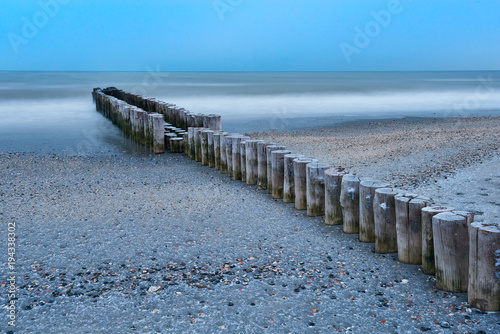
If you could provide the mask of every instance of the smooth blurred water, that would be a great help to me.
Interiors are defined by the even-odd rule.
[[[442,117],[461,116],[500,115],[500,72],[380,72],[358,73],[180,73],[152,72],[141,73],[119,72],[0,72],[0,153],[21,142],[28,149],[35,141],[38,146],[53,146],[65,141],[69,147],[74,144],[85,146],[91,151],[96,142],[106,143],[120,150],[127,151],[131,149],[117,129],[109,126],[109,122],[96,112],[91,99],[92,88],[97,87],[115,86],[124,90],[158,98],[178,105],[195,112],[222,114],[224,129],[232,131],[258,131],[272,129],[285,130],[300,127],[307,127],[345,120],[413,116],[425,117],[430,116]]]

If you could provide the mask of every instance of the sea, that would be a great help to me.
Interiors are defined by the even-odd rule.
[[[100,150],[103,143],[123,152],[139,150],[101,115],[96,111],[91,96],[93,87],[114,87],[162,100],[198,113],[222,115],[223,130],[234,132],[253,132],[275,130],[285,131],[333,124],[341,122],[357,120],[414,117],[451,117],[500,116],[500,71],[466,72],[213,72],[162,72],[152,68],[145,72],[0,72],[0,152],[59,150],[65,151],[69,154],[92,154],[93,150]]]

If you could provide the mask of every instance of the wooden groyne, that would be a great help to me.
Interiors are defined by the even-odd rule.
[[[438,289],[455,292],[467,292],[469,304],[483,311],[500,311],[500,224],[488,223],[474,223],[474,214],[437,205],[429,199],[394,188],[387,182],[357,176],[341,168],[333,168],[314,159],[287,150],[285,146],[260,140],[254,140],[241,134],[223,132],[220,116],[197,114],[169,103],[126,92],[113,87],[103,89],[95,88],[92,94],[98,110],[137,142],[146,146],[156,153],[181,153],[209,168],[213,168],[233,179],[253,185],[285,203],[294,203],[297,210],[306,210],[308,216],[323,216],[326,225],[342,225],[344,233],[359,234],[359,241],[374,243],[376,253],[397,253],[400,262],[422,266],[422,271],[429,275],[435,275]]]

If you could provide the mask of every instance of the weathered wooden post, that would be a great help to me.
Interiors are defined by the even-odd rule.
[[[175,137],[170,139],[170,143],[171,153],[182,153],[184,150],[184,139],[179,137]]]
[[[212,133],[213,136],[213,130],[210,130],[206,129],[202,131],[201,132],[201,142],[202,166],[209,166],[209,133]]]
[[[226,137],[224,141],[226,152],[227,173],[230,178],[234,177],[233,176],[233,168],[232,153],[233,139],[239,135],[231,134]]]
[[[214,137],[215,131],[211,130],[208,133],[208,159],[209,167],[211,168],[215,168],[215,156]]]
[[[214,157],[215,169],[220,171],[221,167],[221,146],[220,148],[222,132],[215,132],[213,137],[214,153]]]
[[[164,133],[164,120],[163,115],[158,114],[154,114],[152,121],[152,128],[151,130],[153,134],[153,138],[154,142],[152,147],[154,151],[155,154],[163,153],[165,152]]]
[[[222,130],[221,121],[221,116],[219,115],[212,114],[208,115],[208,128],[212,129],[210,130],[218,131]]]
[[[317,159],[309,158],[297,158],[293,160],[294,177],[295,197],[295,208],[298,210],[307,210],[307,175],[306,166],[310,163],[317,163],[318,161]]]
[[[264,140],[246,140],[246,181],[248,185],[256,185],[258,178],[258,143],[264,143]]]
[[[436,275],[436,284],[439,289],[454,292],[466,292],[468,287],[469,259],[469,240],[467,219],[463,216],[455,214],[451,212],[444,212],[436,215],[432,218]]]
[[[175,133],[165,133],[164,136],[164,141],[165,149],[170,150],[171,150],[170,141],[170,139],[175,138],[177,137]]]
[[[381,188],[386,188],[390,186],[388,183],[367,178],[366,180],[362,178],[359,187],[359,201],[360,205],[359,228],[359,240],[362,242],[375,242],[375,230],[373,208],[373,199],[375,195],[375,190]]]
[[[237,135],[239,136],[234,136],[232,139],[232,176],[233,180],[241,180],[241,165],[240,144],[242,140],[251,139],[247,136]]]
[[[284,157],[284,171],[283,194],[283,201],[286,203],[295,203],[295,185],[294,181],[293,160],[298,158],[302,158],[305,156],[298,154],[286,154]]]
[[[261,142],[257,144],[258,152],[258,189],[261,190],[267,189],[267,148],[268,146],[275,145],[275,143],[269,143]]]
[[[449,212],[454,211],[454,208],[438,206],[431,206],[422,208],[421,212],[422,230],[422,271],[426,274],[431,275],[435,275],[434,247],[433,240],[432,217],[440,213],[445,212]]]
[[[266,147],[266,152],[267,170],[266,175],[267,173],[267,189],[269,194],[272,194],[272,166],[271,153],[274,151],[281,150],[285,150],[286,148],[285,146],[275,145],[270,145]]]
[[[341,203],[340,204],[341,185],[343,176],[348,173],[342,168],[329,168],[325,173],[325,224],[330,225],[338,225],[343,224],[343,217]]]
[[[184,154],[188,156],[189,156],[190,151],[189,144],[189,136],[188,132],[185,132],[183,135],[184,143],[183,141],[184,150]]]
[[[195,161],[197,162],[201,162],[202,160],[202,153],[201,136],[201,132],[206,129],[201,127],[199,128],[195,128],[194,134],[195,140]]]
[[[271,152],[271,163],[272,175],[271,175],[273,187],[272,188],[272,192],[273,198],[278,199],[283,198],[284,174],[284,156],[292,152],[288,150],[277,150]]]
[[[194,160],[195,158],[195,127],[190,127],[189,129],[188,127],[189,142],[188,147],[189,145],[189,156],[191,160]]]
[[[149,149],[153,149],[153,135],[152,131],[154,114],[152,113],[148,113],[145,115],[144,130],[144,137],[145,141],[144,145]]]
[[[359,212],[360,208],[359,201],[359,188],[360,180],[357,176],[349,174],[345,174],[342,179],[340,200],[343,214],[343,229],[345,233],[352,234],[359,233]]]
[[[246,140],[242,140],[239,145],[240,149],[240,156],[241,176],[241,181],[246,183],[247,174],[246,169]]]
[[[398,251],[396,227],[396,217],[395,198],[399,192],[397,189],[389,188],[379,188],[375,190],[373,202],[373,206],[375,230],[375,251],[378,253],[393,253]]]
[[[136,138],[137,142],[143,145],[145,144],[144,131],[144,126],[146,118],[146,114],[147,114],[144,110],[140,109],[136,109],[136,118],[137,116],[136,122],[137,126],[136,130],[137,130],[136,134]]]
[[[312,217],[325,215],[325,185],[324,172],[331,167],[327,164],[321,163],[311,163],[306,165],[307,201],[307,215]],[[274,183],[273,188],[274,190]]]
[[[225,137],[224,143],[225,145],[226,153],[227,173],[230,178],[234,177],[233,176],[233,168],[232,153],[233,139],[239,136],[236,134],[230,134],[229,136]]]
[[[226,146],[227,146],[226,142],[227,138],[229,135],[230,134],[226,133],[221,136],[221,145],[220,143],[221,151],[221,173],[226,174],[228,173],[227,166],[227,157]]]
[[[470,237],[469,270],[468,295],[468,302],[473,306],[483,311],[494,312],[500,311],[500,227],[498,224],[478,223],[471,223],[469,230]]]
[[[430,206],[431,200],[428,198],[412,194],[400,194],[395,197],[396,211],[396,225],[397,231],[398,257],[400,262],[410,264],[422,264],[422,231],[421,210],[425,207]]]

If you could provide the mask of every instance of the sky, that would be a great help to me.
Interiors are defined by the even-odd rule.
[[[149,69],[164,71],[441,71],[464,70],[500,70],[500,1],[484,0],[209,0],[100,0],[2,0],[0,4],[0,70],[75,71],[145,71]]]

